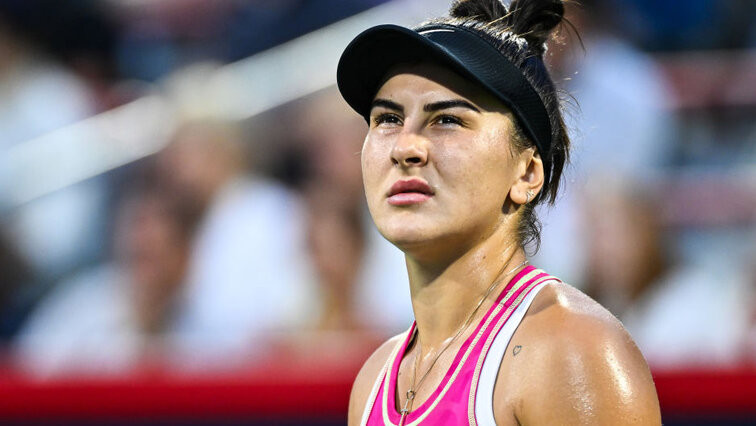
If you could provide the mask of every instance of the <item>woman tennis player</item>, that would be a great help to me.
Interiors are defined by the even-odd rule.
[[[348,423],[374,425],[583,425],[660,424],[660,412],[653,382],[644,358],[620,323],[606,310],[574,288],[528,263],[524,246],[539,238],[534,206],[543,202],[554,203],[570,144],[560,111],[558,95],[543,61],[546,40],[563,19],[564,3],[552,0],[513,0],[508,8],[497,0],[455,1],[448,18],[437,19],[413,29],[390,25],[375,26],[356,37],[344,51],[338,67],[338,85],[346,101],[370,123],[362,152],[363,179],[369,210],[381,234],[405,253],[415,322],[408,331],[386,342],[366,362],[353,385]]]

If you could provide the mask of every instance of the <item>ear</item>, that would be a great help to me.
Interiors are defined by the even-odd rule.
[[[543,162],[539,154],[535,148],[529,148],[520,153],[520,160],[517,164],[517,169],[514,181],[509,194],[512,201],[517,204],[523,205],[533,201],[542,188],[544,181],[544,175]]]

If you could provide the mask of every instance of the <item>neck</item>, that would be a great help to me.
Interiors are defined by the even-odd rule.
[[[460,255],[441,264],[421,261],[407,253],[406,257],[412,301],[418,332],[418,337],[424,352],[437,350],[456,334],[490,289],[494,286],[493,290],[487,296],[473,318],[473,322],[483,316],[514,273],[513,268],[519,270],[516,266],[522,264],[526,257],[523,250],[509,234],[502,231],[496,231],[489,237]]]

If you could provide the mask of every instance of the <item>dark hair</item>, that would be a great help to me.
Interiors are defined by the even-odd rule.
[[[537,92],[547,111],[551,127],[551,143],[549,152],[538,154],[550,156],[543,159],[545,166],[551,165],[550,176],[544,184],[540,193],[529,203],[522,206],[523,211],[518,230],[519,242],[524,246],[532,244],[537,252],[540,242],[540,225],[534,210],[534,206],[545,201],[551,205],[555,202],[563,169],[568,160],[570,142],[562,115],[560,95],[543,60],[547,42],[555,28],[564,22],[564,2],[560,0],[512,0],[508,8],[499,0],[457,0],[452,4],[449,17],[435,19],[420,25],[437,24],[447,24],[465,28],[472,31],[495,46],[503,55],[519,69]],[[520,151],[536,145],[523,131],[521,123],[516,121],[516,133],[513,138],[514,148]]]

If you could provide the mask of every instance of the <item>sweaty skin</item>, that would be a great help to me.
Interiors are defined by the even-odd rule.
[[[405,253],[418,335],[406,352],[399,367],[397,401],[400,409],[415,377],[430,371],[421,387],[417,388],[413,407],[419,407],[439,384],[462,343],[475,327],[464,328],[458,339],[452,339],[494,281],[510,279],[502,274],[526,259],[516,237],[521,205],[528,201],[527,192],[539,193],[544,180],[540,156],[530,148],[517,153],[509,143],[514,132],[511,114],[483,90],[445,69],[427,64],[395,69],[378,92],[362,154],[363,179],[370,212],[380,232]],[[600,425],[660,425],[660,413],[655,388],[645,360],[620,323],[601,306],[568,284],[551,284],[538,293],[509,344],[501,365],[494,392],[494,414],[498,425]],[[397,336],[384,343],[366,362],[355,380],[350,401],[349,425],[358,425],[378,375],[401,336]],[[421,179],[434,191],[424,202],[397,206],[387,201],[393,183],[408,179]],[[494,291],[482,304],[470,323],[477,323],[492,304],[498,292]]]
[[[661,425],[661,419],[657,396],[650,372],[642,355],[620,323],[609,312],[579,291],[566,284],[551,285],[543,289],[537,296],[510,342],[501,365],[494,392],[494,412],[497,425]],[[356,378],[352,391],[349,409],[349,425],[359,425],[366,403],[378,374],[401,336],[396,336],[379,347],[367,361]]]
[[[658,400],[650,372],[642,355],[618,320],[605,309],[575,288],[565,284],[547,286],[537,296],[511,340],[502,362],[494,391],[494,413],[498,425],[545,425],[549,424],[582,425],[657,425],[661,423]],[[512,348],[521,346],[516,356]]]

